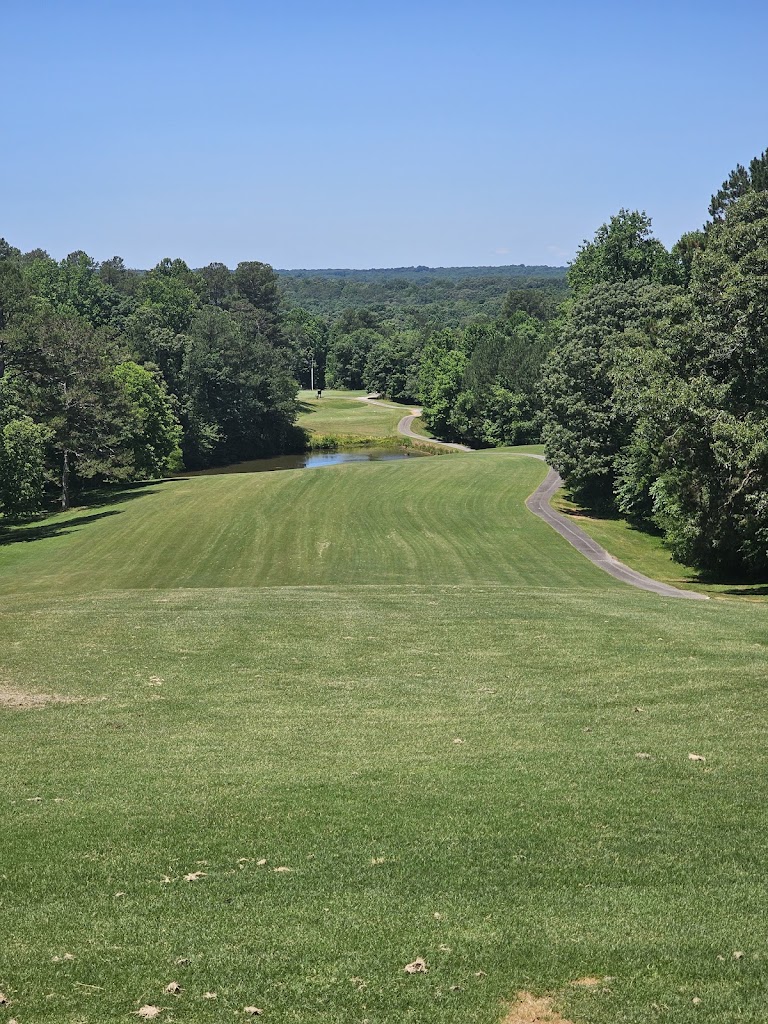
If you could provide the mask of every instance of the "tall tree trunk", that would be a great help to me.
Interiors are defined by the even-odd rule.
[[[63,460],[61,482],[62,491],[61,492],[61,502],[62,510],[68,510],[70,506],[70,476],[69,453],[65,448],[63,455]]]

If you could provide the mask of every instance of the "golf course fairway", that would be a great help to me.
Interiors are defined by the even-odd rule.
[[[104,502],[4,532],[0,549],[0,1024],[102,1024],[146,1018],[197,1024],[260,1019],[277,1024],[534,1024],[520,992],[531,993],[573,1024],[747,1024],[768,1020],[766,689],[768,605],[719,596],[702,602],[666,599],[625,586],[597,569],[525,508],[525,500],[545,477],[544,463],[499,451],[261,474],[201,476],[124,489]]]

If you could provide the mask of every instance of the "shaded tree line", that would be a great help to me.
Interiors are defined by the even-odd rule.
[[[182,260],[164,260],[148,272],[130,271],[118,256],[99,265],[83,252],[74,252],[59,263],[39,249],[26,254],[0,240],[0,511],[14,515],[42,508],[46,488],[56,487],[62,507],[69,507],[74,490],[92,482],[155,478],[173,471],[278,454],[301,444],[301,434],[295,429],[297,380],[302,358],[301,339],[284,308],[273,268],[258,262],[243,262],[233,271],[218,263],[194,272]]]
[[[768,150],[746,167],[738,166],[713,197],[704,229],[685,234],[669,252],[653,235],[646,214],[622,210],[581,247],[568,272],[571,294],[554,347],[545,364],[541,387],[546,453],[578,500],[590,507],[615,509],[641,526],[658,528],[676,559],[710,571],[763,575],[768,571]]]

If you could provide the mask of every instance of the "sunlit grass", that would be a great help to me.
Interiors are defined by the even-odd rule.
[[[251,476],[202,477],[135,489],[113,504],[73,512],[24,529],[0,549],[0,688],[86,698],[86,702],[0,712],[0,989],[10,1001],[0,1018],[43,1023],[129,1021],[142,1004],[164,1007],[160,1020],[198,1022],[246,1019],[246,1005],[279,1022],[497,1024],[517,989],[555,994],[564,1014],[580,1024],[764,1021],[766,962],[766,607],[737,601],[674,602],[624,587],[592,566],[524,508],[524,499],[546,473],[542,463],[496,452]],[[403,966],[421,955],[430,967],[426,974],[407,976]],[[569,984],[587,975],[608,979],[592,990]],[[162,992],[171,980],[183,986],[178,996]]]
[[[397,437],[397,424],[402,417],[410,412],[410,407],[388,402],[391,408],[355,400],[365,396],[365,391],[358,392],[326,390],[320,399],[316,399],[316,392],[303,391],[298,394],[301,407],[298,425],[314,434],[327,435],[361,435],[367,437]]]

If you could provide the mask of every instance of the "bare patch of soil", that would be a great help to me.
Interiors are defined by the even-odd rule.
[[[553,999],[549,997],[536,997],[525,991],[516,993],[516,998],[502,1024],[573,1024],[561,1016],[553,1007]]]
[[[36,709],[52,705],[60,704],[84,703],[87,698],[66,696],[59,694],[36,693],[22,690],[4,683],[0,683],[0,709],[19,709],[23,710]]]

